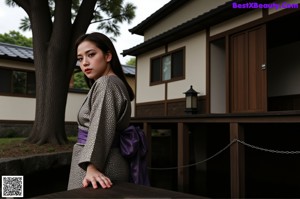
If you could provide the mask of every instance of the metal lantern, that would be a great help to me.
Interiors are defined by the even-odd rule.
[[[186,105],[185,112],[188,114],[193,114],[197,113],[198,105],[197,100],[198,102],[198,92],[197,92],[193,89],[192,85],[191,85],[189,90],[185,92],[184,92],[186,100]]]

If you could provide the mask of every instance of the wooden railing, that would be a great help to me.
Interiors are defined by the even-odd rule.
[[[103,189],[99,188],[94,190],[92,187],[75,189],[67,191],[59,192],[54,193],[35,197],[33,198],[206,198],[200,196],[178,192],[151,187],[122,182],[117,182],[109,189]]]
[[[229,149],[229,169],[230,191],[228,189],[229,197],[234,198],[245,198],[245,155],[244,146],[235,141],[239,140],[243,141],[245,136],[245,130],[249,131],[248,128],[252,125],[267,125],[271,127],[275,124],[280,124],[285,125],[290,129],[294,128],[293,124],[300,124],[300,111],[294,111],[290,112],[255,113],[249,114],[219,114],[197,115],[189,115],[182,117],[172,117],[132,118],[131,123],[140,126],[144,131],[146,135],[149,149],[148,160],[148,164],[150,171],[153,166],[153,151],[152,147],[153,133],[155,129],[166,129],[170,128],[177,138],[177,166],[177,191],[190,193],[191,182],[191,175],[186,167],[190,164],[190,144],[189,133],[198,133],[193,129],[208,127],[214,130],[214,125],[221,124],[221,131],[227,134],[228,132],[228,141],[226,137],[223,143],[231,143]],[[210,130],[206,130],[207,135],[211,134]]]

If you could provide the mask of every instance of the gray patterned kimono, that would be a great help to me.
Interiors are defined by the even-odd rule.
[[[68,190],[82,187],[82,181],[85,176],[88,163],[94,164],[98,170],[106,175],[113,181],[129,181],[129,166],[127,161],[121,155],[118,147],[114,146],[114,140],[119,139],[118,133],[128,127],[131,114],[131,108],[130,99],[125,85],[118,77],[113,75],[114,76],[103,76],[96,80],[89,92],[78,114],[78,128],[84,131],[88,132],[85,145],[77,143],[74,145],[69,179]]]

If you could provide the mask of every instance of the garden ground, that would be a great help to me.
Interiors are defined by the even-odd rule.
[[[27,142],[24,142],[25,138],[1,138],[0,141],[0,158],[6,158],[33,155],[45,153],[50,153],[59,152],[72,151],[73,146],[76,141],[76,137],[69,137],[69,143],[64,145],[45,144],[43,145],[31,144]]]

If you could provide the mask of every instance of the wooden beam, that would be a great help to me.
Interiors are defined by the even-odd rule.
[[[149,186],[145,186],[126,182],[120,182],[116,181],[112,187],[108,189],[101,189],[103,188],[93,189],[92,187],[75,189],[71,190],[52,193],[45,195],[36,196],[33,198],[196,198],[201,199],[206,197],[173,191]],[[25,193],[26,195],[26,190]]]
[[[230,150],[230,157],[231,179],[231,198],[244,198],[245,196],[245,163],[244,156],[245,158],[244,150],[244,146],[238,143],[239,142],[235,142],[231,145]],[[239,140],[244,140],[244,131],[242,126],[238,123],[230,123],[230,140],[231,142],[238,139]]]
[[[179,166],[187,165],[189,162],[189,133],[187,125],[183,123],[178,123],[178,166],[181,168],[178,168],[178,190],[182,192],[188,192],[189,190],[189,167],[181,167]]]
[[[147,163],[148,167],[151,167],[152,157],[151,159],[152,155],[152,148],[151,150],[152,142],[152,129],[151,125],[150,125],[146,122],[144,122],[143,125],[143,130],[145,134],[146,137],[148,150],[147,155]]]

